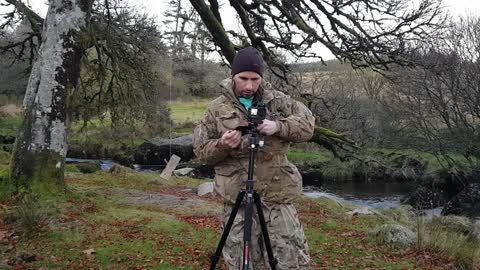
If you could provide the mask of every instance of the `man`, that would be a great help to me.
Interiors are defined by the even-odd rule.
[[[283,93],[273,90],[263,81],[264,63],[260,54],[255,48],[250,47],[239,50],[232,65],[232,78],[226,80],[221,84],[225,93],[210,103],[202,121],[195,129],[194,138],[194,151],[198,158],[215,166],[215,191],[225,199],[224,215],[227,221],[239,191],[244,188],[247,177],[249,159],[248,142],[248,135],[243,136],[236,128],[245,124],[247,119],[247,111],[253,104],[264,103],[267,109],[266,119],[257,127],[258,131],[265,136],[265,145],[259,148],[256,156],[254,173],[255,189],[261,197],[263,210],[275,257],[278,261],[277,269],[309,269],[310,258],[302,226],[299,221],[296,209],[292,204],[293,200],[301,195],[302,189],[301,176],[296,167],[287,160],[287,154],[290,142],[304,142],[309,140],[313,134],[314,118],[308,108]],[[223,250],[223,257],[230,270],[241,269],[243,256],[243,231],[244,207],[242,206],[239,210]],[[263,242],[258,216],[255,209],[252,229],[251,266],[257,270],[263,258],[268,259],[264,251]]]

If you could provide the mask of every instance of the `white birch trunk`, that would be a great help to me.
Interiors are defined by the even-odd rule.
[[[93,0],[50,0],[48,12],[44,24],[42,42],[37,59],[34,63],[27,87],[26,93],[23,104],[24,116],[22,126],[18,132],[14,151],[12,167],[12,175],[17,187],[30,187],[34,183],[48,183],[57,186],[63,186],[64,168],[64,161],[67,151],[67,95],[76,86],[80,72],[80,59],[83,52],[77,40],[82,27],[86,24],[87,17],[92,5]]]

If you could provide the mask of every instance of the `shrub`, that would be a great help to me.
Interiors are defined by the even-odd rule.
[[[80,163],[76,164],[76,166],[80,172],[85,173],[93,173],[101,170],[101,166],[100,162],[94,162],[90,163]]]

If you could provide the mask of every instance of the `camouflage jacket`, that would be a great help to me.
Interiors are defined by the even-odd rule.
[[[310,110],[303,104],[278,91],[270,89],[263,84],[256,94],[255,99],[261,99],[267,109],[266,119],[276,121],[280,130],[272,136],[266,136],[264,146],[259,148],[256,157],[254,171],[255,188],[265,203],[288,203],[300,195],[302,191],[302,181],[301,176],[296,167],[288,161],[287,156],[290,142],[306,142],[313,136],[314,118]],[[234,129],[246,122],[247,112],[232,90],[231,80],[226,80],[222,82],[224,93],[209,104],[201,122],[196,128],[194,134],[194,152],[200,160],[215,166],[215,191],[227,201],[234,203],[239,191],[244,188],[248,174],[249,151],[248,146],[248,135],[243,136],[241,146],[234,149],[225,146],[220,143],[220,138],[225,131]]]

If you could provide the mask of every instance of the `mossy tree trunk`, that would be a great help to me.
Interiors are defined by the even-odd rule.
[[[85,26],[93,4],[93,0],[50,0],[48,12],[44,23],[41,46],[36,60],[32,69],[23,103],[24,117],[21,127],[18,132],[13,154],[11,178],[17,189],[25,188],[29,189],[41,187],[60,189],[64,187],[64,166],[67,149],[67,130],[68,126],[67,111],[67,100],[68,94],[75,89],[80,73],[80,61],[83,51],[78,41],[81,29]]]
[[[320,127],[316,127],[314,130],[314,133],[310,141],[318,144],[322,146],[333,153],[335,157],[343,161],[349,158],[355,151],[359,149],[359,146],[353,141],[347,138],[345,135],[337,133],[329,129]]]

